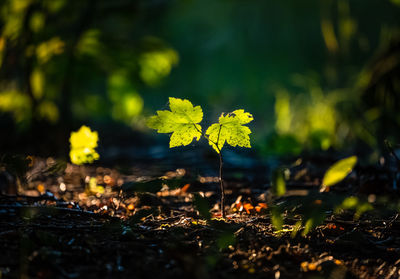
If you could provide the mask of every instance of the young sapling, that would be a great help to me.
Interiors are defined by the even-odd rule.
[[[203,112],[201,106],[194,106],[189,100],[170,97],[169,102],[170,110],[159,110],[156,115],[150,117],[147,122],[147,127],[157,130],[158,133],[172,133],[170,138],[169,147],[185,146],[190,144],[194,139],[199,140],[202,136],[206,138],[208,142],[218,154],[219,158],[219,178],[221,194],[221,199],[220,204],[222,217],[225,218],[225,195],[223,177],[223,157],[221,151],[226,143],[234,147],[238,146],[241,147],[251,148],[250,139],[249,135],[252,131],[245,125],[253,121],[253,117],[250,113],[246,112],[242,109],[236,110],[230,113],[220,115],[218,123],[213,124],[203,133],[202,128],[200,124],[203,119]]]

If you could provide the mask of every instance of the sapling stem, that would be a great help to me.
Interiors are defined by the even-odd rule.
[[[225,195],[223,179],[223,159],[222,155],[221,150],[218,145],[222,125],[220,125],[219,131],[218,133],[217,142],[212,141],[208,136],[200,131],[194,123],[193,124],[198,131],[209,141],[214,144],[217,150],[218,150],[219,162],[219,177],[221,196],[220,203],[222,219],[226,217],[225,210]]]
[[[217,139],[216,148],[218,149],[219,161],[219,177],[220,183],[221,199],[220,203],[221,211],[222,218],[225,218],[225,193],[224,189],[223,176],[222,177],[223,172],[222,170],[223,164],[223,160],[221,151],[218,145],[221,131],[222,125],[220,125]]]
[[[221,208],[222,218],[224,218],[226,217],[225,212],[225,196],[224,185],[222,176],[223,172],[222,170],[223,164],[223,160],[222,155],[221,153],[217,153],[219,154],[219,178],[220,182],[221,198],[220,204]]]

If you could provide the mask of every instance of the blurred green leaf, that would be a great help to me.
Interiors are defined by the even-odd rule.
[[[311,214],[309,216],[305,216],[305,220],[304,229],[302,233],[303,236],[307,235],[310,231],[316,227],[324,222],[326,215],[325,211],[321,208],[316,208],[318,209],[313,210]]]
[[[329,187],[338,183],[344,179],[353,169],[355,165],[357,162],[357,156],[352,156],[347,158],[346,158],[339,161],[332,165],[326,172],[323,178],[322,185],[322,187]]]
[[[281,208],[277,207],[279,206],[274,206],[273,208],[272,206],[270,213],[271,211],[271,222],[274,227],[276,231],[282,230],[283,224],[283,214]]]
[[[282,168],[278,168],[273,172],[272,179],[272,192],[278,197],[283,196],[286,192],[285,174],[283,169]]]
[[[357,197],[352,196],[350,197],[345,198],[341,204],[335,208],[335,212],[337,213],[341,211],[342,210],[355,210],[354,219],[357,219],[356,220],[360,218],[362,214],[366,212],[374,209],[374,208],[369,202],[361,200]]]

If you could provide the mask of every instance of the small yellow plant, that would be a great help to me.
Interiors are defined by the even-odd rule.
[[[95,131],[93,131],[88,127],[84,125],[76,132],[71,132],[70,141],[70,147],[71,145],[70,154],[70,161],[74,164],[80,165],[86,163],[93,163],[93,161],[98,160],[100,156],[95,149],[98,145],[98,133]]]

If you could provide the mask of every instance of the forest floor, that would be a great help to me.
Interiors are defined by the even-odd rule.
[[[219,183],[216,174],[217,165],[208,162],[216,158],[206,155],[198,165],[198,153],[188,158],[181,150],[166,161],[162,158],[133,164],[128,168],[97,164],[89,166],[77,166],[60,162],[51,158],[30,158],[29,167],[20,186],[18,195],[0,195],[0,278],[241,278],[400,278],[400,219],[395,209],[398,195],[393,191],[384,189],[391,182],[378,167],[359,168],[329,193],[319,194],[319,188],[324,171],[335,160],[331,158],[314,158],[299,160],[287,165],[290,172],[285,196],[275,200],[270,197],[269,166],[244,155],[227,155],[225,177],[227,199],[226,206],[227,218],[221,219],[219,204]],[[376,208],[358,216],[347,210],[338,211],[321,205],[341,195],[357,197]],[[283,211],[285,219],[281,230],[276,230],[271,223],[273,203],[282,204],[299,200],[297,205]],[[322,212],[323,219],[307,234],[303,233],[308,221],[297,208],[311,206],[315,210],[310,219],[316,221]]]

